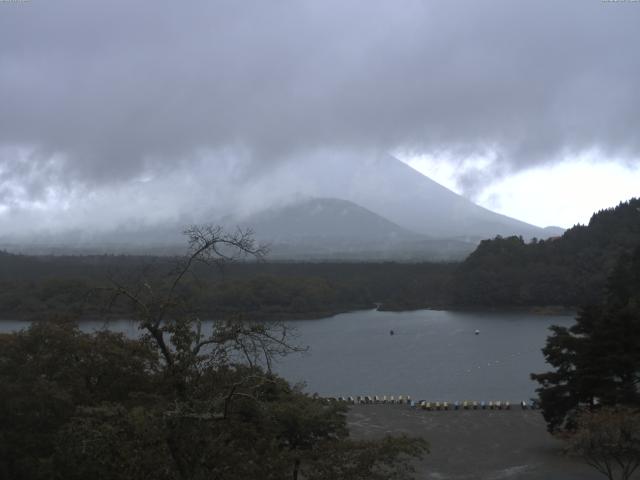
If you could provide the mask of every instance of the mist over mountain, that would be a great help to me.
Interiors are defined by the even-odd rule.
[[[476,241],[497,236],[520,235],[526,238],[544,238],[561,234],[564,230],[556,227],[545,229],[493,212],[446,188],[397,159],[389,155],[380,155],[356,162],[340,157],[328,158],[323,162],[322,167],[308,176],[311,184],[307,189],[319,196],[328,196],[350,200],[412,231],[438,238],[454,238],[459,237]]]
[[[0,247],[27,253],[124,253],[175,254],[184,250],[184,239],[180,232],[191,223],[217,223],[231,229],[238,227],[251,228],[259,241],[270,245],[270,257],[274,259],[417,260],[460,260],[471,252],[480,240],[498,235],[545,238],[561,234],[563,230],[553,227],[544,229],[488,210],[453,192],[391,156],[361,156],[357,158],[327,154],[320,162],[316,158],[267,173],[253,184],[238,186],[236,206],[252,205],[243,212],[239,207],[233,214],[214,208],[188,211],[169,219],[154,222],[144,217],[125,221],[113,226],[106,223],[98,228],[80,228],[45,231],[23,236],[6,232],[0,235]],[[200,190],[192,195],[204,205],[211,201]]]
[[[272,207],[239,220],[231,218],[224,219],[221,223],[230,228],[236,226],[252,229],[258,241],[268,244],[271,258],[302,259],[340,259],[359,260],[373,259],[418,260],[457,260],[463,258],[475,248],[475,243],[452,239],[437,239],[413,232],[396,224],[377,214],[350,201],[333,198],[306,198],[278,207]]]
[[[249,216],[240,222],[228,218],[223,223],[239,225],[253,229],[259,237],[263,236],[277,242],[287,242],[307,239],[317,240],[336,239],[355,240],[366,243],[370,242],[391,244],[421,238],[417,234],[397,225],[377,214],[350,201],[334,198],[308,198],[280,207],[272,207]]]

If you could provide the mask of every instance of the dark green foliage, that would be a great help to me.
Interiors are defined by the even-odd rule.
[[[190,292],[192,304],[208,318],[220,318],[231,313],[254,319],[315,318],[345,311],[373,308],[375,302],[382,303],[384,309],[404,309],[450,305],[449,280],[454,266],[450,264],[352,263],[246,263],[226,264],[222,270],[195,267],[194,272],[196,276],[185,278],[184,288]],[[109,273],[118,272],[121,277],[137,278],[144,260],[139,257],[106,256],[96,257],[31,257],[6,255],[0,257],[0,318],[19,319],[35,319],[58,315],[75,318],[97,317],[103,315],[108,298],[101,296],[99,289],[109,285],[105,280]],[[161,258],[147,258],[146,272],[149,277],[165,278],[175,259]],[[108,314],[119,317],[127,314],[129,305],[121,302],[111,306]]]
[[[457,269],[453,283],[453,301],[455,305],[478,306],[530,306],[557,305],[569,307],[599,303],[604,299],[606,280],[620,256],[629,253],[640,244],[640,199],[632,199],[613,208],[594,213],[588,226],[576,226],[566,231],[562,237],[526,243],[521,237],[498,238],[482,241],[478,247]]]
[[[77,479],[205,479],[290,478],[295,468],[305,472],[303,478],[379,478],[367,474],[378,471],[400,472],[408,468],[404,458],[420,455],[426,449],[422,441],[402,438],[375,442],[359,442],[348,439],[344,406],[325,402],[302,393],[282,380],[256,367],[246,367],[203,362],[190,374],[186,390],[178,394],[167,380],[166,367],[148,342],[129,340],[110,332],[82,333],[71,323],[49,321],[35,324],[21,333],[1,335],[0,344],[0,478],[13,480],[46,478]],[[360,471],[360,476],[332,476],[337,470]]]
[[[45,323],[35,323],[25,332],[0,336],[0,448],[3,460],[0,470],[3,478],[21,479],[34,478],[47,478],[51,475],[53,455],[60,429],[71,420],[79,405],[94,405],[106,401],[116,401],[124,405],[136,404],[134,393],[152,391],[154,383],[154,372],[157,365],[157,355],[143,343],[128,340],[119,334],[101,332],[91,336],[80,332],[72,323],[52,321]]]
[[[259,275],[249,279],[217,282],[214,286],[199,290],[200,298],[199,303],[205,311],[216,312],[216,315],[241,312],[249,318],[261,317],[266,318],[313,315],[327,312],[327,308],[338,311],[348,310],[354,308],[369,308],[373,302],[367,292],[362,288],[349,291],[347,286],[338,286],[322,278],[315,277],[305,278],[290,278]]]
[[[544,415],[550,431],[575,428],[575,415],[583,408],[591,409],[598,405],[640,405],[640,246],[630,255],[622,255],[608,282],[608,292],[603,306],[583,307],[576,319],[576,324],[569,328],[554,327],[543,351],[547,360],[556,370],[531,376],[542,385],[538,391]]]

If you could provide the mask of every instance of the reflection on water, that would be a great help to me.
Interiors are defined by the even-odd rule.
[[[408,394],[415,398],[434,400],[503,400],[516,401],[533,397],[536,386],[529,378],[530,372],[540,372],[547,369],[541,352],[551,324],[568,325],[574,322],[570,316],[546,316],[525,313],[461,312],[421,310],[410,312],[389,312],[367,311],[355,312],[317,320],[292,321],[286,323],[297,330],[296,343],[309,346],[308,353],[292,355],[278,361],[275,370],[293,382],[306,381],[308,391],[326,395],[389,395]],[[108,327],[132,337],[140,334],[135,323],[123,320],[109,322]],[[80,325],[85,332],[105,328],[103,321],[87,321]],[[22,328],[26,324],[19,322],[0,322],[0,331],[10,331]]]

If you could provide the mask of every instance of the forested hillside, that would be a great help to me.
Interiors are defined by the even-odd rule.
[[[483,241],[478,247],[456,270],[453,285],[453,301],[456,305],[469,306],[532,306],[555,305],[572,306],[599,303],[603,296],[606,280],[616,262],[622,254],[629,253],[640,244],[640,199],[636,198],[619,204],[617,207],[600,211],[594,214],[586,226],[578,225],[566,231],[563,236],[546,240],[533,240],[527,244],[521,237],[497,238]]]
[[[225,264],[222,269],[196,268],[195,275],[186,282],[194,306],[210,317],[239,314],[249,318],[304,318],[324,316],[339,312],[373,307],[377,302],[384,309],[404,310],[423,308],[485,308],[555,306],[571,307],[600,303],[607,278],[618,258],[640,244],[640,199],[633,199],[618,206],[595,213],[587,226],[574,226],[561,237],[525,242],[521,236],[485,240],[463,263],[349,263],[245,262]],[[100,315],[109,301],[100,295],[100,288],[108,286],[113,279],[127,280],[140,275],[151,278],[168,274],[175,266],[176,258],[114,255],[90,256],[51,256],[31,257],[0,252],[0,318],[36,318],[59,315],[78,317]],[[111,314],[119,315],[126,311],[124,304],[110,307]]]
[[[449,283],[455,264],[437,263],[263,263],[248,262],[226,264],[221,269],[196,268],[197,274],[184,282],[190,293],[193,306],[209,317],[219,317],[231,314],[254,318],[272,319],[320,317],[343,311],[372,308],[379,302],[385,309],[407,309],[445,306],[451,303]],[[100,289],[110,285],[111,279],[123,281],[141,276],[152,278],[167,275],[175,266],[176,259],[163,257],[97,256],[33,257],[0,253],[0,319],[30,319],[56,316],[93,317],[103,314],[109,302]],[[109,314],[118,316],[126,313],[126,305],[110,305]]]

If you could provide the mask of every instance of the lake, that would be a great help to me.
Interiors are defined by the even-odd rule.
[[[383,312],[371,310],[343,314],[316,320],[290,321],[286,324],[295,328],[297,333],[296,344],[309,346],[308,353],[292,355],[278,361],[275,367],[276,371],[293,382],[305,381],[309,392],[327,396],[386,395],[410,395],[415,399],[438,401],[473,400],[507,400],[513,402],[531,398],[537,385],[529,379],[530,372],[541,372],[548,369],[541,351],[552,324],[567,326],[573,323],[573,316],[504,312],[463,312],[424,310],[405,312]],[[136,325],[128,321],[109,322],[109,328],[134,336],[138,334]],[[0,322],[0,331],[10,331],[24,327],[24,322]],[[101,321],[82,322],[82,330],[89,331],[105,326]]]
[[[531,398],[537,385],[529,379],[530,372],[541,372],[548,369],[541,351],[552,324],[571,325],[574,317],[538,315],[525,313],[463,312],[422,310],[406,312],[359,311],[319,320],[288,322],[298,330],[301,343],[310,345],[309,353],[294,359],[286,359],[277,367],[284,377],[294,381],[306,380],[309,391],[325,395],[404,395],[431,400],[506,400],[513,401]]]

